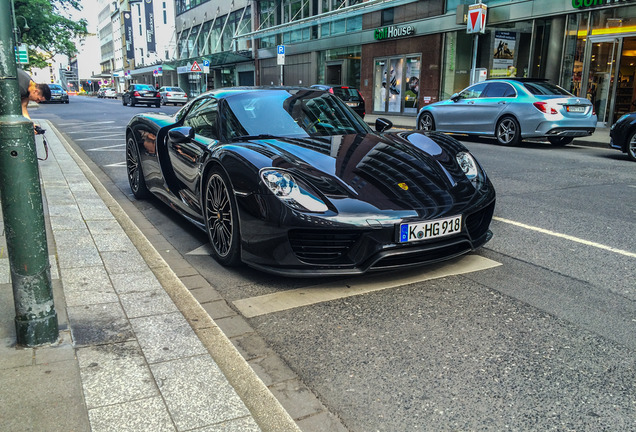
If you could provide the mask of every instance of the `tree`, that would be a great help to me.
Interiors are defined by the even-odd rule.
[[[44,68],[55,55],[62,54],[71,57],[78,53],[75,40],[87,36],[87,21],[83,18],[77,21],[67,17],[73,10],[80,11],[82,8],[78,0],[14,0],[16,23],[21,35],[21,42],[27,44],[29,48],[29,64],[27,69],[36,68]],[[28,31],[24,31],[25,21],[19,17],[24,17],[29,27]]]

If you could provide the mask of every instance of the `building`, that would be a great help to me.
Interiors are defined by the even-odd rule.
[[[193,96],[211,88],[238,85],[308,85],[319,83],[352,85],[358,87],[367,101],[367,112],[379,115],[414,117],[422,106],[447,98],[470,84],[473,60],[484,78],[511,76],[545,78],[593,102],[601,124],[610,124],[622,114],[633,109],[636,68],[636,0],[482,0],[488,6],[485,33],[476,35],[467,33],[466,12],[472,0],[175,0],[174,55],[163,63],[163,73]],[[141,64],[144,60],[136,52],[133,76],[149,72]],[[284,54],[277,51],[284,45]]]
[[[100,40],[101,60],[101,76],[102,84],[114,87],[120,92],[124,91],[130,82],[137,82],[164,85],[175,85],[177,78],[163,73],[170,71],[171,67],[163,64],[168,60],[175,59],[176,51],[174,2],[169,0],[121,0],[109,1],[100,1],[101,9],[98,15],[98,31]]]

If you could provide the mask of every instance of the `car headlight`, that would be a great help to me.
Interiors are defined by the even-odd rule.
[[[314,212],[324,212],[328,210],[326,204],[311,192],[308,187],[304,186],[289,173],[285,171],[271,169],[261,170],[261,177],[264,183],[273,194],[292,208]]]
[[[456,155],[456,159],[460,167],[466,176],[471,182],[475,183],[480,180],[480,168],[473,156],[467,152],[460,152]]]

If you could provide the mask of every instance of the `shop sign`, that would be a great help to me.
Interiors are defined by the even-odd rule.
[[[572,7],[576,9],[591,7],[610,5],[620,3],[624,3],[631,2],[634,0],[572,0]]]
[[[394,26],[375,29],[374,34],[374,40],[381,40],[401,37],[413,35],[415,32],[415,28],[410,25],[398,27]]]

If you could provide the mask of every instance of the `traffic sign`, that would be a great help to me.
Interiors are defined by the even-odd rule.
[[[285,46],[283,45],[278,45],[277,48],[277,54],[282,55],[280,54],[284,55],[285,53]]]
[[[198,63],[195,61],[194,61],[191,67],[190,71],[193,72],[202,72],[202,70]]]
[[[278,45],[277,48],[277,65],[281,65],[281,66],[285,64],[285,46],[283,45]]]
[[[467,24],[467,33],[470,34],[478,33],[485,34],[485,25],[487,13],[487,5],[482,3],[477,4],[469,5],[468,9]]]
[[[29,63],[28,54],[28,49],[26,44],[20,44],[15,47],[15,51],[16,63],[21,64],[27,64]]]
[[[208,72],[209,74],[210,65],[210,61],[208,60],[204,60],[203,63],[203,72],[207,74]]]

